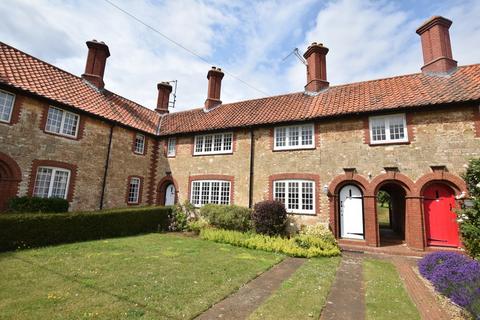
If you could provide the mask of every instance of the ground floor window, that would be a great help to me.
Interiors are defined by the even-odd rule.
[[[313,181],[303,180],[278,180],[274,182],[274,199],[285,204],[286,210],[290,213],[311,214],[315,214],[315,208],[314,204],[315,194],[315,184]]]
[[[128,203],[133,204],[138,204],[139,202],[140,192],[141,182],[140,178],[136,177],[132,177],[129,182],[128,199],[127,198]]]
[[[33,194],[34,197],[48,198],[53,197],[66,199],[70,176],[70,171],[65,169],[50,167],[39,167],[37,171]]]
[[[229,205],[231,200],[230,199],[230,193],[231,185],[230,181],[214,180],[198,180],[192,181],[191,190],[191,203],[198,207],[202,206],[206,204],[218,204]]]

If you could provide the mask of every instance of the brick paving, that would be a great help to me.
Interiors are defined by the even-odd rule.
[[[245,319],[256,309],[280,286],[282,282],[290,277],[306,260],[298,258],[288,258],[283,261],[253,280],[243,286],[235,293],[216,304],[195,319],[207,320],[210,319],[223,319],[236,320]]]

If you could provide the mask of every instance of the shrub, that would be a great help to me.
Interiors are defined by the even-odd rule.
[[[210,225],[218,228],[230,230],[245,231],[250,230],[252,225],[251,220],[251,209],[234,205],[223,205],[207,204],[200,209],[200,215],[206,218]]]
[[[464,209],[457,212],[460,231],[462,238],[462,240],[468,253],[473,257],[480,260],[480,159],[471,159],[469,165],[463,177],[466,182],[469,192],[473,202],[473,207]]]
[[[442,294],[450,298],[452,301],[468,310],[478,319],[480,319],[480,262],[471,259],[464,255],[452,252],[436,252],[426,256],[420,260],[418,264],[420,273],[426,278],[431,281],[436,290]]]
[[[187,223],[187,230],[193,232],[198,235],[199,233],[200,235],[201,230],[208,227],[209,225],[207,220],[201,217],[197,218],[199,219],[192,220]]]
[[[167,230],[169,224],[168,217],[171,208],[159,207],[144,207],[142,208],[130,208],[90,212],[60,213],[51,214],[47,213],[37,214],[6,214],[0,215],[0,251],[57,244],[131,235]]]
[[[304,226],[300,231],[300,235],[304,235],[316,237],[323,240],[327,242],[336,243],[336,240],[333,234],[324,224],[318,223],[314,225]]]
[[[266,251],[271,252],[282,253],[290,256],[311,258],[310,257],[322,256],[326,257],[340,255],[340,250],[336,245],[322,241],[321,239],[309,236],[300,236],[289,239],[276,236],[270,236],[259,234],[249,233],[251,232],[244,233],[237,231],[208,228],[200,230],[200,237],[205,240],[209,240],[221,243],[225,243],[237,246]]]
[[[195,220],[196,218],[195,207],[188,201],[186,201],[182,204],[177,204],[173,206],[171,211],[169,215],[169,219],[170,223],[168,229],[170,231],[185,231],[187,228],[187,224],[189,220]]]
[[[283,203],[276,201],[263,201],[255,204],[254,209],[252,216],[253,225],[257,233],[268,235],[281,235],[285,234],[287,221],[287,213]]]
[[[23,213],[38,213],[40,212],[51,213],[68,212],[69,207],[69,203],[66,199],[58,198],[45,198],[22,196],[24,197],[16,197],[9,200],[8,205],[8,209],[10,212]]]

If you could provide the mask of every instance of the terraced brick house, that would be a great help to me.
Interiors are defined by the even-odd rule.
[[[326,69],[327,47],[313,42],[304,55],[307,63],[305,91],[232,103],[221,103],[222,70],[218,68],[209,69],[207,98],[202,108],[169,114],[168,103],[172,87],[167,83],[158,83],[158,104],[153,111],[107,90],[102,79],[110,49],[103,42],[89,41],[85,73],[80,77],[66,72],[3,43],[0,48],[0,208],[4,209],[9,198],[16,196],[62,197],[68,199],[72,211],[139,205],[167,205],[188,200],[197,206],[212,203],[251,206],[264,199],[281,200],[299,224],[327,222],[340,242],[372,246],[382,246],[384,234],[379,227],[376,200],[379,191],[387,191],[391,197],[390,228],[411,248],[422,250],[430,246],[461,246],[453,210],[468,193],[461,175],[469,158],[480,156],[480,64],[458,66],[452,55],[448,30],[452,22],[442,17],[432,17],[417,30],[422,42],[424,65],[419,73],[337,86],[329,86]]]

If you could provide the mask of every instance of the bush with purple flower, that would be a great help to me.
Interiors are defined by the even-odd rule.
[[[480,262],[458,253],[450,252],[436,252],[428,255],[421,259],[418,264],[420,273],[431,282],[437,291],[450,298],[453,302],[471,312],[476,319],[480,320]]]

